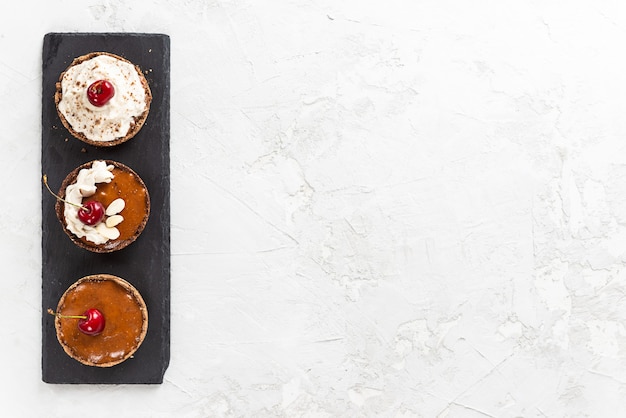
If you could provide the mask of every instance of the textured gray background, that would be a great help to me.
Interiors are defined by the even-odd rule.
[[[3,169],[0,254],[4,265],[0,291],[4,364],[0,392],[3,408],[25,417],[121,416],[180,417],[238,416],[535,417],[614,417],[626,407],[626,339],[624,297],[626,290],[626,62],[623,45],[626,28],[626,7],[621,1],[434,1],[304,1],[118,1],[70,0],[44,3],[32,0],[0,5],[0,162]],[[54,31],[123,31],[165,33],[171,35],[172,313],[172,353],[164,384],[157,386],[60,386],[41,383],[40,227],[41,51],[43,34]]]

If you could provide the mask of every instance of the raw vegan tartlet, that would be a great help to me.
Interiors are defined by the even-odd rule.
[[[56,312],[48,311],[55,315],[54,322],[57,338],[64,351],[71,357],[85,365],[99,367],[109,367],[119,364],[133,356],[144,340],[148,329],[148,313],[146,305],[139,291],[127,281],[119,277],[108,274],[96,274],[83,277],[68,288],[61,297],[58,303]],[[79,318],[89,310],[97,310],[101,315],[100,321],[103,328],[95,334],[86,333],[79,325]]]
[[[81,165],[67,175],[61,185],[55,207],[56,214],[67,235],[77,246],[95,253],[108,253],[123,249],[135,241],[143,231],[148,221],[150,213],[150,197],[146,186],[141,178],[129,167],[113,160],[95,160]],[[92,203],[100,203],[104,213],[102,218],[93,225],[88,224],[78,215],[84,208]]]
[[[94,52],[75,58],[66,70],[62,72],[56,85],[55,100],[56,109],[62,123],[73,136],[88,144],[100,147],[110,147],[127,141],[138,133],[147,119],[152,99],[151,91],[147,80],[139,67],[123,57],[107,52]]]

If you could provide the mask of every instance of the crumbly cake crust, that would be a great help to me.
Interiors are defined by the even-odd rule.
[[[56,215],[62,225],[65,232],[75,245],[86,250],[96,253],[109,253],[123,249],[135,241],[143,231],[149,218],[150,210],[151,205],[148,190],[143,181],[130,167],[116,161],[110,160],[103,160],[109,165],[113,165],[114,167],[133,174],[145,190],[146,194],[145,202],[146,214],[142,221],[138,226],[134,235],[127,239],[123,240],[113,240],[99,245],[79,238],[67,228],[64,212],[65,208],[65,203],[57,199],[55,206]],[[68,174],[62,183],[58,195],[64,200],[66,188],[71,184],[75,183],[80,170],[84,168],[90,168],[94,161],[90,161],[81,165]]]
[[[144,75],[139,67],[123,57],[107,52],[92,52],[78,57],[74,59],[68,68],[79,64],[100,55],[107,55],[133,65],[138,73],[146,95],[146,109],[142,114],[135,118],[128,132],[125,136],[117,138],[111,141],[95,141],[88,138],[82,133],[75,130],[59,110],[58,107],[63,97],[62,86],[61,82],[67,70],[62,72],[56,84],[56,89],[54,97],[57,112],[62,123],[67,130],[76,138],[88,144],[99,147],[111,147],[126,142],[137,134],[144,124],[148,116],[152,99],[151,91],[148,83]]]

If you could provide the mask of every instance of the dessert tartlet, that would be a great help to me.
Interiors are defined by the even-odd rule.
[[[138,66],[119,56],[106,52],[93,52],[75,58],[66,70],[62,72],[56,85],[55,102],[58,114],[62,123],[73,136],[88,144],[100,147],[107,147],[117,145],[127,141],[138,133],[146,120],[149,112],[152,96],[148,82]]]
[[[61,185],[55,207],[57,216],[69,238],[79,247],[97,253],[107,253],[123,249],[135,241],[145,228],[150,214],[150,199],[148,191],[142,179],[129,167],[113,160],[95,160],[81,165],[67,175]],[[103,217],[94,223],[83,218],[91,204],[100,204]]]
[[[148,327],[148,313],[146,305],[141,295],[134,286],[122,278],[108,274],[97,274],[83,277],[69,287],[59,300],[56,312],[49,311],[55,315],[55,327],[57,338],[64,351],[71,357],[84,365],[100,367],[109,367],[119,364],[133,356],[144,340]],[[95,335],[90,335],[77,326],[78,319],[88,311],[95,309],[101,313],[104,327]]]

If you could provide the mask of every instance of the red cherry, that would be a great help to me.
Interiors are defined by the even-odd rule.
[[[96,335],[100,334],[103,330],[105,326],[105,320],[103,314],[98,310],[94,308],[88,309],[83,315],[87,318],[81,318],[78,322],[78,327],[80,331],[87,335]]]
[[[107,80],[97,80],[90,85],[87,90],[87,96],[90,103],[95,106],[98,107],[104,106],[115,94],[115,90],[113,84]]]
[[[78,208],[78,217],[85,225],[93,226],[102,221],[105,215],[105,209],[102,203],[95,201],[87,201],[83,206],[64,200],[53,192],[50,188],[47,181],[47,177],[44,173],[43,177],[43,181],[49,192],[59,200],[67,204],[69,204]]]
[[[105,209],[103,204],[98,201],[91,200],[83,204],[83,205],[78,211],[78,217],[80,221],[87,225],[92,226],[97,224],[103,220],[105,213]]]

